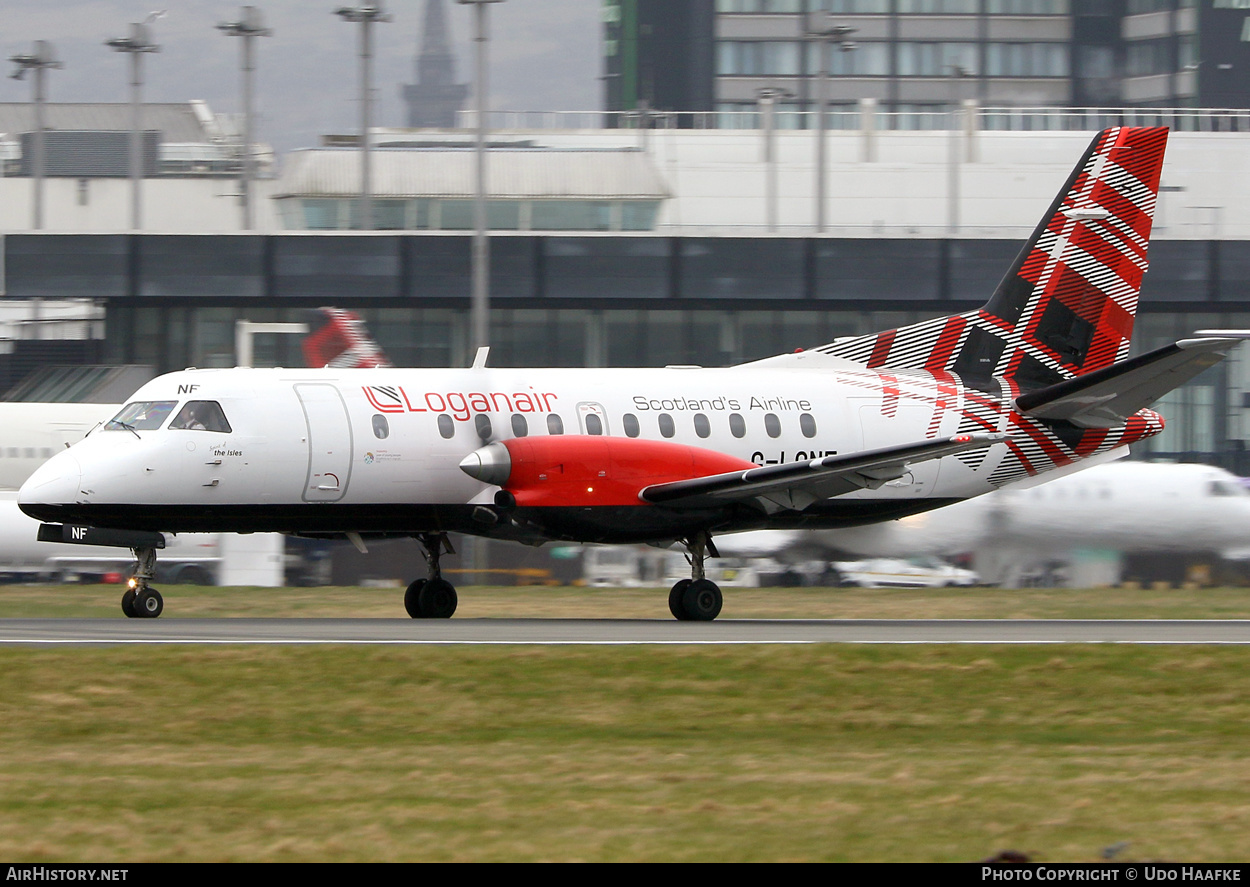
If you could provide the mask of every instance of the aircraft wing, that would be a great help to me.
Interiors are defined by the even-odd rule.
[[[875,489],[906,474],[912,464],[1006,441],[1009,435],[998,433],[961,435],[778,465],[772,465],[652,485],[640,490],[639,497],[647,502],[676,508],[699,507],[731,501],[755,500],[771,511],[787,509],[801,510],[818,501],[865,488]]]
[[[1186,339],[1090,373],[1019,395],[1015,405],[1022,414],[1045,420],[1065,420],[1081,427],[1108,428],[1121,424],[1129,417],[1224,358],[1229,349],[1250,336],[1249,331],[1200,331],[1195,338]]]

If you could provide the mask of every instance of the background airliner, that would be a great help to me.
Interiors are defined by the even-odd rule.
[[[1015,588],[1054,564],[1063,564],[1072,586],[1118,583],[1124,555],[1148,553],[1212,553],[1235,561],[1250,557],[1250,494],[1237,476],[1217,467],[1198,464],[1152,463],[1126,460],[1092,467],[1042,483],[1025,482],[990,494],[891,522],[832,531],[757,531],[722,538],[719,549],[727,556],[772,558],[789,565],[843,560],[853,556],[886,557],[922,555],[973,556],[973,566],[986,585]]]
[[[410,583],[404,605],[412,617],[448,617],[458,597],[439,569],[449,531],[523,542],[683,542],[691,558],[691,576],[670,589],[669,608],[678,619],[711,620],[722,610],[722,591],[704,575],[704,557],[717,555],[713,535],[756,528],[838,528],[905,517],[993,491],[1014,481],[1110,454],[1162,430],[1164,420],[1147,406],[1224,357],[1241,333],[1202,334],[1130,359],[1128,353],[1168,130],[1117,126],[1096,136],[986,306],[971,311],[734,367],[569,370],[488,368],[483,351],[470,369],[191,370],[156,378],[98,432],[43,465],[23,486],[18,500],[26,513],[46,522],[40,537],[126,541],[138,556],[135,585],[122,600],[126,615],[159,616],[164,600],[150,585],[163,532],[280,532],[350,539],[363,549],[367,537],[412,536],[422,542],[429,574]]]

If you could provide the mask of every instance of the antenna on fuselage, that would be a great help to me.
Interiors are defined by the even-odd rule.
[[[486,367],[490,346],[480,346],[477,351],[471,368],[484,368]]]

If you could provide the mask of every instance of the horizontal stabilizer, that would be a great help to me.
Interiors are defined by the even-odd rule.
[[[645,502],[673,507],[700,507],[732,501],[758,500],[768,510],[801,510],[818,501],[863,488],[876,488],[907,473],[910,464],[937,458],[1006,441],[1009,436],[999,433],[979,433],[923,441],[867,451],[755,468],[647,486],[638,495]]]
[[[1127,418],[1223,359],[1231,348],[1250,336],[1250,331],[1209,331],[1099,370],[1020,395],[1016,400],[1016,408],[1025,415],[1043,420],[1066,421],[1085,428],[1111,428],[1123,423]]]

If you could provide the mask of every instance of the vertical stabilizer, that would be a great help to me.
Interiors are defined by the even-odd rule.
[[[824,346],[815,350],[878,367],[954,372],[971,383],[999,375],[1013,382],[1018,391],[1038,388],[1104,368],[1127,356],[1143,276],[1148,266],[1147,253],[1168,128],[1118,127],[1099,132],[987,304],[978,311],[932,320]]]
[[[310,334],[301,343],[307,365],[311,367],[338,367],[357,368],[390,367],[391,363],[378,344],[374,341],[362,319],[354,312],[336,308],[324,307],[311,312]]]

